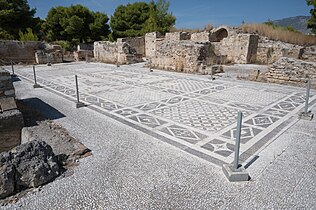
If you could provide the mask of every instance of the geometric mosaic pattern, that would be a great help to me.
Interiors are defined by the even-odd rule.
[[[221,129],[235,122],[236,120],[237,110],[229,108],[216,105],[212,105],[203,101],[193,100],[185,101],[178,105],[170,106],[152,111],[152,113],[161,117],[169,119],[182,124],[196,128],[201,130],[212,131],[216,131]],[[249,112],[245,112],[244,115],[249,115]]]
[[[52,68],[45,65],[37,67],[37,81],[44,88],[72,100],[76,99],[74,75],[78,75],[80,99],[88,108],[93,106],[97,110],[134,128],[142,131],[194,155],[219,165],[232,162],[236,132],[236,119],[238,110],[243,112],[243,125],[241,131],[241,154],[251,155],[270,140],[266,137],[293,121],[293,117],[303,108],[305,101],[305,90],[294,88],[276,86],[268,84],[257,85],[252,83],[228,81],[218,79],[213,81],[204,76],[181,74],[156,70],[152,72],[139,66],[117,67],[113,65],[88,63],[61,65],[60,70],[57,64],[52,72]],[[15,71],[20,78],[33,82],[32,68],[22,66]],[[311,93],[310,103],[316,100],[316,93]]]
[[[210,151],[225,157],[227,157],[233,153],[234,151],[234,144],[228,143],[227,142],[216,139],[214,139],[209,142],[203,145],[202,148]]]
[[[240,139],[242,144],[244,144],[246,143],[262,131],[262,130],[249,126],[243,126],[241,129],[241,137]],[[223,134],[223,137],[228,137],[231,141],[235,141],[237,133],[237,131],[236,127],[231,130]]]
[[[197,132],[195,132],[189,129],[174,125],[173,125],[162,129],[161,131],[170,135],[174,137],[179,138],[183,140],[193,144],[198,142],[198,141],[202,140],[208,136],[206,136]]]

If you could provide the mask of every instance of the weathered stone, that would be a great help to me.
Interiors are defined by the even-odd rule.
[[[90,59],[94,57],[93,52],[92,50],[79,50],[74,52],[74,57],[76,61],[89,61]]]
[[[156,52],[155,56],[150,59],[150,64],[153,68],[157,68],[177,71],[186,72],[197,72],[201,70],[204,66],[208,65],[211,58],[211,47],[210,43],[196,43],[188,40],[178,41],[174,41],[162,40],[160,41],[156,41]]]
[[[312,84],[315,85],[316,77],[316,62],[308,62],[296,59],[284,57],[282,57],[270,67],[269,71],[264,74],[264,75],[267,79],[268,82],[281,83],[296,84],[301,83],[305,83],[308,78],[312,80]]]
[[[120,44],[126,43],[136,51],[136,54],[141,55],[143,58],[145,55],[145,37],[128,37],[124,38],[121,38],[117,39],[117,43]]]
[[[162,35],[161,35],[157,32],[153,32],[151,33],[147,33],[145,36],[145,54],[147,58],[150,58],[155,56],[156,54],[156,45],[157,41],[160,41],[164,39]]]
[[[52,180],[61,174],[62,169],[57,162],[57,159],[50,146],[46,142],[34,140],[26,144],[21,145],[12,150],[12,157],[13,155],[12,163],[16,168],[16,183],[20,189],[33,187],[37,187],[41,185],[45,184]]]
[[[15,188],[15,168],[13,165],[9,164],[10,165],[2,165],[0,168],[0,199],[4,198],[10,195],[14,192]]]
[[[20,63],[18,62],[27,63],[35,63],[35,52],[39,50],[43,50],[45,48],[45,44],[41,42],[35,41],[29,41],[25,42],[8,40],[1,40],[0,43],[0,56],[2,60],[6,62],[6,64],[11,64],[11,60],[15,63]]]
[[[17,108],[15,101],[13,97],[2,97],[4,98],[0,98],[0,112],[6,111],[14,109],[18,109]]]
[[[220,41],[219,44],[214,45],[215,47],[215,53],[218,55],[226,55],[227,57],[227,61],[229,61],[235,63],[253,63],[256,59],[257,50],[258,44],[258,35],[250,34],[232,34],[232,35],[225,38]]]
[[[174,32],[172,33],[166,33],[165,38],[166,41],[177,41],[186,40],[190,40],[191,36],[188,32]]]
[[[258,63],[267,64],[271,64],[275,62],[281,58],[282,57],[288,57],[295,58],[297,59],[301,57],[303,52],[302,50],[305,49],[301,46],[292,44],[279,41],[270,40],[266,37],[259,36],[259,40],[257,54],[257,61]]]
[[[301,55],[300,59],[302,59],[306,61],[309,61],[316,62],[316,45],[312,46],[310,46],[305,48],[304,47],[302,51],[303,51]]]
[[[52,50],[47,51],[46,49],[44,50],[42,50],[35,52],[35,59],[37,64],[55,63],[62,63],[63,61],[63,54],[62,50],[58,50],[51,52]],[[58,49],[57,46],[56,49]]]
[[[191,34],[191,41],[198,42],[207,42],[211,41],[211,33],[208,31],[201,31],[203,32],[199,32]]]
[[[14,193],[14,192],[18,192],[24,189],[35,187],[48,183],[54,179],[62,173],[62,167],[58,163],[57,158],[53,152],[51,147],[45,142],[35,140],[19,146],[8,152],[4,152],[0,153],[0,198],[4,198]]]
[[[128,64],[135,63],[143,61],[142,59],[142,55],[141,54],[137,54],[136,50],[127,43],[125,42],[113,42],[104,41],[100,42],[95,42],[94,45],[94,55],[96,60],[99,61],[107,63]]]

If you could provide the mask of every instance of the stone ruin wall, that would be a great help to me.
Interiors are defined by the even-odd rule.
[[[174,41],[189,40],[191,39],[191,37],[190,33],[186,32],[175,32],[171,33],[166,33],[165,38],[166,41]]]
[[[198,44],[191,41],[168,41],[162,40],[157,42],[157,46],[156,55],[150,59],[150,63],[151,67],[155,68],[162,69],[177,71],[191,73],[199,72],[207,63],[209,59],[210,51],[209,53],[210,48],[210,44],[206,43]]]
[[[227,56],[226,61],[227,62],[237,63],[242,64],[252,63],[255,62],[257,53],[258,41],[258,37],[257,35],[249,34],[234,34],[232,35],[227,37],[223,39],[223,40],[216,44],[214,44],[215,48],[215,53],[218,55],[223,55]]]
[[[62,48],[58,45],[50,45],[42,42],[36,41],[29,41],[25,42],[9,40],[0,40],[0,58],[3,64],[11,64],[11,60],[14,63],[21,63],[32,64],[36,63],[38,64],[42,64],[50,62],[51,63],[59,63],[63,62],[63,52]]]
[[[62,63],[63,61],[63,50],[60,45],[55,45],[45,44],[45,49],[41,50],[38,50],[35,54],[35,59],[37,64],[57,63]]]
[[[142,55],[140,56],[145,57],[145,37],[129,37],[125,38],[121,38],[117,39],[117,42],[123,44],[124,42],[128,44],[131,47],[135,49],[137,54]]]
[[[312,46],[306,47],[301,50],[303,51],[300,58],[301,59],[305,61],[307,61],[316,62],[316,45],[314,45]]]
[[[163,35],[162,37],[158,32],[151,32],[153,33],[149,33],[145,34],[145,56],[148,58],[154,57],[156,53],[156,45],[157,41],[165,40],[164,39]]]
[[[316,62],[313,62],[305,61],[297,59],[285,57],[281,57],[279,60],[269,67],[269,71],[260,76],[259,80],[265,80],[268,82],[283,84],[301,85],[306,82],[307,78],[311,79],[311,82],[314,88],[316,88]]]
[[[211,38],[211,33],[208,31],[203,31],[201,32],[192,33],[191,36],[191,41],[196,42],[210,42]]]
[[[277,61],[282,57],[288,57],[298,59],[302,56],[303,51],[302,51],[304,47],[297,45],[292,44],[279,41],[269,40],[268,38],[260,36],[258,45],[257,58],[257,63],[264,64],[271,64]]]
[[[77,45],[77,50],[73,52],[73,57],[75,61],[87,61],[87,62],[93,59],[94,57],[93,50],[94,52],[94,44],[90,43],[81,43]]]
[[[106,63],[119,64],[130,64],[140,62],[142,61],[142,56],[139,54],[137,54],[136,50],[130,46],[130,45],[125,42],[117,42],[101,41],[99,42],[95,42],[94,45],[94,56],[96,60],[102,62]]]
[[[4,61],[5,61],[6,64],[10,64],[11,60],[15,63],[20,63],[20,62],[24,63],[33,64],[35,63],[35,53],[39,50],[44,50],[45,48],[45,44],[41,42],[33,41],[23,42],[19,41],[5,40],[0,40],[0,59]]]
[[[15,101],[15,91],[12,82],[10,74],[8,71],[1,69],[0,72],[0,152],[7,151],[20,144],[21,142],[21,131],[24,125],[23,118],[21,112],[17,108]]]

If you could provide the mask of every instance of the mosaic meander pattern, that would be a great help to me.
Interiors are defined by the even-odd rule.
[[[303,108],[305,101],[304,89],[263,84],[258,89],[258,85],[242,81],[238,82],[223,80],[212,81],[204,76],[188,75],[159,71],[151,72],[141,67],[133,66],[116,68],[110,65],[94,64],[90,64],[79,64],[76,72],[65,69],[50,71],[44,66],[37,68],[38,83],[46,89],[57,93],[69,99],[74,100],[76,96],[74,80],[74,75],[77,74],[79,79],[80,99],[91,108],[117,120],[157,138],[191,154],[218,165],[233,162],[234,141],[236,136],[236,119],[238,110],[243,112],[243,125],[241,135],[241,153],[244,161],[260,149],[275,136],[297,120],[296,114]],[[33,75],[31,69],[20,68],[15,71],[22,78],[33,81]],[[316,100],[316,96],[312,95],[310,100],[313,104]],[[99,68],[90,68],[94,65]]]

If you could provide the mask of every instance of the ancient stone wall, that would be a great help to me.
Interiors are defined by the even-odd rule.
[[[307,61],[309,61],[316,62],[316,45],[312,46],[311,46],[304,48],[303,47],[302,53],[300,59]]]
[[[156,48],[157,48],[155,56],[151,58],[151,66],[155,68],[170,70],[185,72],[197,72],[201,70],[204,66],[208,64],[210,57],[210,43],[205,43],[201,44],[195,43],[191,41],[186,40],[180,41],[175,41],[161,40],[156,42]]]
[[[63,61],[63,52],[59,50],[58,50],[54,52],[48,53],[43,50],[41,50],[36,52],[35,53],[35,60],[37,64],[57,63],[62,63]]]
[[[114,63],[121,64],[128,64],[140,62],[142,61],[142,55],[138,54],[137,53],[135,49],[125,42],[115,42],[102,41],[98,42],[94,42],[94,56],[96,60],[102,62],[116,64]]]
[[[147,58],[150,58],[155,56],[156,54],[156,42],[165,38],[162,36],[157,32],[153,32],[151,33],[147,33],[145,36],[145,54]]]
[[[74,57],[76,61],[90,61],[93,57],[94,59],[94,55],[92,50],[79,50],[74,52],[73,53]]]
[[[99,42],[94,42],[94,55],[97,61],[108,63],[112,63],[113,64],[117,63],[117,59],[118,54],[117,50],[117,43],[115,42],[101,41]]]
[[[285,84],[300,84],[305,83],[306,79],[309,78],[312,80],[312,84],[314,85],[314,88],[316,88],[316,62],[308,62],[296,59],[286,57],[282,57],[270,67],[268,72],[266,72],[264,76],[268,82],[271,82]]]
[[[204,31],[202,32],[192,33],[191,36],[191,41],[198,42],[207,42],[211,41],[211,33],[208,31]]]
[[[226,26],[221,26],[217,28],[216,28],[211,31],[210,37],[210,41],[213,42],[219,42],[223,40],[225,38],[229,36],[232,36],[232,29]]]
[[[92,43],[79,43],[81,44],[77,45],[77,51],[83,50],[87,50],[92,51],[94,50],[94,44]]]
[[[15,93],[10,74],[8,71],[0,69],[0,74],[0,152],[7,151],[20,144],[21,140],[21,130],[23,127],[23,118],[21,112],[17,108],[14,97],[15,97]]]
[[[35,63],[35,53],[39,50],[44,50],[45,48],[45,44],[41,42],[30,41],[26,42],[15,41],[7,40],[0,40],[0,59],[4,61],[8,64],[12,61],[15,63],[20,63],[20,62],[24,63],[28,63],[32,64]]]
[[[255,61],[257,52],[258,41],[258,37],[257,35],[249,34],[234,34],[225,38],[218,44],[214,44],[215,48],[215,52],[218,56],[219,55],[227,56],[227,62],[240,63],[240,64],[251,63]]]
[[[301,46],[283,42],[279,41],[269,40],[268,38],[260,36],[258,45],[257,56],[257,62],[263,64],[271,64],[275,62],[281,58],[282,57],[287,57],[296,58],[296,59],[300,58],[303,51],[303,47]]]
[[[177,41],[186,40],[190,40],[191,36],[190,33],[186,32],[174,32],[170,33],[166,33],[165,38],[166,41]]]
[[[131,47],[135,49],[137,54],[139,54],[144,57],[145,55],[145,37],[128,37],[126,38],[121,38],[117,39],[117,42],[120,43],[126,43]]]

